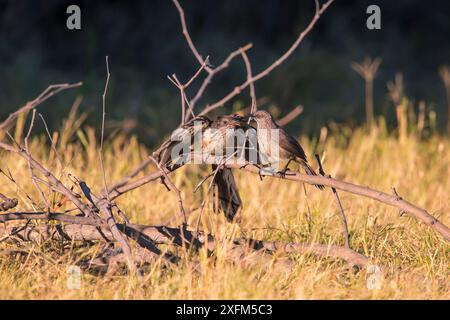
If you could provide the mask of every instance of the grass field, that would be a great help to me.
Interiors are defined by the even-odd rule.
[[[370,257],[376,265],[383,266],[378,289],[369,289],[367,281],[377,275],[370,270],[356,271],[348,268],[345,262],[337,259],[319,258],[312,255],[290,255],[294,268],[287,270],[269,261],[257,261],[253,264],[230,262],[226,250],[220,247],[210,257],[203,251],[194,257],[200,263],[201,273],[194,273],[187,257],[176,267],[162,268],[159,262],[152,265],[141,280],[123,274],[107,279],[83,269],[80,289],[67,289],[68,268],[94,256],[100,249],[100,245],[94,243],[89,246],[75,243],[0,243],[0,299],[450,299],[450,246],[424,224],[407,215],[400,216],[398,210],[368,199],[341,192],[340,194],[348,221],[353,249]],[[435,134],[426,139],[419,139],[413,133],[400,142],[395,133],[388,134],[381,124],[369,133],[365,129],[322,131],[320,139],[314,141],[302,136],[300,140],[311,160],[315,151],[322,153],[325,169],[334,177],[388,192],[393,185],[402,197],[426,209],[446,225],[450,225],[450,139]],[[343,245],[344,241],[336,204],[330,190],[321,191],[306,185],[306,198],[303,186],[297,182],[265,178],[262,182],[257,175],[237,171],[236,176],[244,206],[239,224],[228,224],[222,215],[215,214],[212,209],[212,201],[208,201],[202,219],[202,227],[226,243],[232,237],[243,235],[260,239]],[[53,136],[56,147],[50,149],[46,135],[30,140],[30,152],[69,185],[68,172],[86,181],[98,193],[103,185],[98,149],[94,130],[87,127],[79,128],[80,124],[73,119],[66,122],[60,133]],[[153,225],[160,224],[177,214],[176,194],[167,191],[158,180],[119,198],[118,203],[134,223]],[[135,166],[150,152],[135,139],[118,135],[105,142],[105,169],[108,182],[115,182]],[[2,193],[19,198],[19,210],[32,210],[37,207],[28,199],[27,194],[39,204],[43,205],[38,193],[31,183],[27,163],[16,155],[0,152],[0,169],[10,171],[17,184],[0,175]],[[193,189],[208,172],[208,167],[187,166],[173,173],[173,181],[182,191],[185,207],[190,210],[189,225],[194,226],[199,213],[198,209],[207,192],[207,183],[194,194]],[[5,256],[1,251],[14,248],[26,251],[25,255]],[[56,203],[61,197],[42,186],[47,198]],[[18,129],[16,139],[22,133]],[[150,166],[147,172],[156,170]],[[273,261],[282,257],[274,256]]]

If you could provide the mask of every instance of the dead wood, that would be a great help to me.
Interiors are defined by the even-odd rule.
[[[87,217],[75,216],[59,213],[32,213],[18,212],[0,215],[0,222],[31,219],[38,220],[55,220],[68,223],[59,225],[51,225],[29,226],[25,228],[14,226],[6,226],[0,229],[0,237],[7,237],[10,233],[24,241],[41,242],[51,240],[98,241],[105,241],[112,242],[116,241],[109,228],[99,221]],[[302,254],[308,253],[324,257],[340,258],[355,266],[365,267],[370,259],[350,249],[343,247],[318,244],[284,243],[279,241],[275,242],[241,238],[231,242],[230,252],[232,259],[238,261],[245,258],[247,254],[256,251],[269,253]],[[196,250],[204,248],[212,252],[219,246],[223,245],[223,240],[217,243],[212,235],[186,230],[180,231],[180,228],[164,226],[152,226],[129,224],[130,225],[117,224],[117,228],[140,244],[162,245],[188,246]],[[155,254],[160,255],[162,251],[156,250]]]
[[[289,243],[241,238],[229,241],[217,240],[212,235],[187,229],[187,224],[180,227],[138,225],[130,223],[124,214],[114,201],[120,196],[153,181],[163,178],[177,194],[180,215],[186,220],[186,216],[180,191],[171,181],[169,175],[181,166],[168,168],[158,160],[161,154],[169,148],[171,141],[167,140],[129,174],[108,186],[102,156],[106,107],[106,96],[110,74],[107,59],[107,77],[103,96],[102,138],[99,152],[103,179],[103,191],[96,196],[83,180],[74,179],[82,191],[84,198],[63,184],[55,175],[32,156],[27,147],[32,125],[27,134],[24,148],[14,140],[12,145],[0,141],[0,149],[17,154],[28,162],[32,178],[44,183],[53,190],[62,194],[80,210],[78,216],[55,212],[28,212],[16,212],[0,214],[0,237],[1,241],[13,238],[25,241],[86,241],[119,242],[124,254],[115,256],[109,274],[113,273],[116,264],[127,258],[129,269],[133,271],[135,258],[148,262],[152,262],[161,259],[169,264],[176,264],[180,258],[169,251],[162,251],[161,245],[188,248],[194,251],[204,249],[211,253],[219,249],[227,250],[230,260],[250,266],[256,266],[255,261],[263,261],[264,265],[274,263],[281,264],[287,268],[292,268],[292,261],[278,259],[278,255],[305,254],[342,259],[355,266],[366,267],[370,259],[349,248],[345,216],[336,189],[372,199],[397,208],[412,215],[429,226],[446,240],[450,242],[450,229],[425,210],[403,199],[396,193],[392,195],[364,186],[334,179],[328,176],[314,176],[291,172],[282,175],[275,173],[271,177],[302,182],[309,184],[331,187],[337,200],[343,223],[347,247],[319,244]],[[289,58],[317,23],[320,17],[334,0],[328,0],[322,5],[315,0],[316,8],[314,15],[309,23],[285,53],[262,71],[254,73],[247,52],[253,46],[249,44],[231,52],[223,62],[215,68],[209,65],[208,58],[203,58],[196,48],[188,30],[184,12],[178,1],[173,0],[180,17],[183,35],[200,66],[188,82],[182,83],[174,73],[169,78],[180,91],[181,117],[179,128],[199,116],[207,114],[223,106],[249,87],[252,102],[251,111],[257,110],[255,82],[267,76],[276,68]],[[215,75],[226,69],[231,61],[238,56],[242,56],[246,69],[246,80],[216,102],[208,104],[197,114],[195,107]],[[0,124],[0,132],[11,126],[18,115],[29,111],[60,91],[81,85],[58,84],[50,86],[34,100],[20,108]],[[260,169],[250,164],[244,167],[231,161],[209,159],[227,169],[240,169],[250,173],[260,174]],[[186,89],[203,72],[208,73],[194,96],[190,100],[186,94]],[[12,226],[6,222],[20,220],[56,221],[59,223],[51,224]],[[0,196],[0,211],[10,210],[17,205],[17,200]],[[278,122],[284,125],[296,118],[304,109],[297,107]],[[142,177],[138,177],[152,162],[157,167],[157,171]],[[125,223],[119,223],[115,216],[120,216]],[[44,178],[38,178],[34,172],[38,172]],[[134,241],[134,247],[130,247],[130,240]],[[133,253],[133,263],[129,262]]]

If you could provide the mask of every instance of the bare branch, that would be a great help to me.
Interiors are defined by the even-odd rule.
[[[252,46],[252,44],[250,43],[236,50],[229,54],[227,58],[224,60],[222,64],[208,72],[209,74],[204,80],[202,84],[193,99],[191,99],[190,104],[193,109],[198,101],[202,96],[208,86],[211,82],[214,76],[221,71],[227,68],[232,60],[237,56],[241,54],[241,52],[245,52],[249,50]]]
[[[282,118],[277,121],[276,121],[278,125],[282,127],[293,121],[295,119],[304,112],[304,107],[300,105],[298,106],[297,106],[286,115]]]
[[[45,120],[41,113],[39,113],[38,116],[40,117],[46,131],[46,132],[51,144],[51,148],[52,148],[55,154],[55,156],[60,166],[60,167],[62,171],[64,167],[58,152],[56,148],[55,142],[54,142],[49,130],[49,129]]]
[[[110,195],[110,200],[114,200],[118,197],[126,193],[136,189],[142,186],[160,178],[164,175],[162,171],[158,171],[138,179],[137,180],[130,183],[127,183],[119,187],[117,187],[111,190]]]
[[[41,198],[44,202],[48,211],[50,211],[50,205],[47,199],[44,194],[43,190],[40,187],[36,180],[37,177],[34,174],[33,169],[30,162],[28,162],[28,166],[31,180],[33,184],[38,191],[38,194],[39,192]],[[36,109],[33,109],[32,116],[29,128],[26,136],[24,140],[25,148],[26,152],[30,155],[29,148],[29,138],[31,134],[32,130],[34,126],[36,111]]]
[[[251,82],[250,85],[251,106],[251,114],[255,113],[257,109],[257,102],[255,88],[254,82]],[[241,49],[240,52],[244,61],[246,69],[247,75],[247,81],[251,80],[252,78],[252,70],[250,62],[248,57],[244,50]]]
[[[347,248],[350,248],[350,241],[347,222],[343,207],[336,189],[332,186],[332,191],[337,203],[340,215],[343,230],[345,238],[345,244]],[[325,176],[331,178],[331,175],[326,175],[321,162],[320,157],[317,153],[315,156],[319,166],[319,173],[323,176]]]
[[[313,28],[325,10],[332,4],[334,0],[328,0],[321,8],[318,4],[318,1],[316,1],[316,11],[314,16],[306,28],[302,31],[298,37],[288,50],[278,59],[274,62],[267,68],[235,88],[223,98],[216,102],[211,104],[208,104],[199,115],[204,115],[222,106],[227,102],[242,92],[246,87],[260,79],[268,75],[273,70],[284,62],[296,49]]]
[[[284,178],[277,174],[273,177],[277,178],[303,182],[314,185],[322,185],[332,187],[343,191],[373,199],[391,206],[396,207],[410,214],[432,228],[436,232],[440,234],[444,239],[450,242],[450,229],[425,210],[403,199],[399,199],[381,191],[376,190],[369,187],[359,185],[331,178],[320,176],[314,176],[288,171]],[[245,170],[259,175],[259,168],[249,165],[244,168],[240,165],[235,163],[229,163],[226,167]]]
[[[18,154],[30,163],[32,167],[42,173],[48,181],[52,183],[58,191],[64,195],[81,211],[87,216],[93,216],[93,212],[80,200],[77,197],[73,192],[63,185],[61,181],[55,177],[52,173],[38,162],[24,149],[20,147],[16,148],[4,143],[0,142],[0,148],[5,150],[11,152]]]
[[[59,228],[63,233],[54,226],[47,225],[26,227],[19,230],[15,227],[8,227],[0,230],[0,237],[9,235],[13,232],[22,239],[28,241],[59,240],[86,241],[116,241],[108,229],[94,221],[84,217],[77,217],[57,213],[53,213],[49,216],[45,213],[13,213],[0,216],[0,222],[28,219],[49,219],[63,221],[69,223]],[[242,262],[243,254],[248,253],[248,249],[265,252],[312,254],[324,257],[341,258],[358,267],[366,267],[369,262],[368,258],[348,248],[330,245],[314,244],[290,243],[263,241],[251,239],[237,239],[230,250],[237,251],[236,259]],[[165,244],[181,246],[187,244],[196,249],[206,245],[208,250],[213,251],[218,245],[212,235],[202,233],[196,234],[188,230],[181,232],[179,228],[172,228],[164,226],[129,225],[117,225],[119,229],[138,242],[142,239],[149,240],[156,244]]]
[[[152,161],[151,159],[147,157],[147,159],[146,159],[139,164],[130,174],[125,176],[119,181],[112,185],[108,188],[108,193],[111,194],[115,190],[125,185],[132,179],[135,177],[147,167]]]
[[[26,104],[13,113],[10,114],[7,119],[0,123],[0,130],[4,130],[8,126],[17,118],[19,114],[26,112],[35,108],[51,97],[64,90],[81,86],[83,82],[78,82],[80,83],[70,84],[66,83],[62,84],[57,84],[51,85],[41,93],[38,97],[31,101]]]
[[[103,151],[104,139],[105,122],[106,114],[106,95],[109,83],[110,77],[109,65],[108,60],[108,56],[106,56],[105,59],[107,72],[107,76],[104,91],[102,97],[102,115],[101,136],[100,147],[99,151],[100,163],[102,174],[103,181],[104,185],[104,190],[106,191],[107,189],[106,175],[104,167]],[[107,192],[106,192],[105,192],[108,199],[109,201],[109,196]]]
[[[180,215],[183,219],[184,223],[187,224],[186,212],[184,208],[182,199],[181,192],[173,183],[168,176],[165,170],[158,162],[153,156],[149,156],[149,157],[154,163],[157,166],[161,173],[167,181],[167,182],[170,186],[176,193],[178,200],[179,211]]]
[[[192,40],[188,31],[185,18],[184,11],[178,1],[179,0],[173,0],[173,2],[177,9],[180,17],[182,28],[182,32],[189,46],[195,57],[198,61],[200,65],[201,65],[205,64],[206,58],[204,61],[202,57],[198,52]],[[209,66],[205,66],[205,71],[206,69],[209,74],[211,72],[211,68]]]
[[[174,73],[171,77],[169,75],[168,78],[179,90],[180,92],[180,98],[181,104],[180,102],[181,108],[181,122],[179,126],[179,127],[183,126],[186,122],[186,104],[185,89]],[[190,108],[191,112],[193,111]]]
[[[192,82],[198,77],[202,70],[206,68],[207,65],[209,60],[209,56],[207,56],[205,60],[198,70],[197,71],[191,78],[188,82],[187,82],[182,86],[185,88],[189,87]]]

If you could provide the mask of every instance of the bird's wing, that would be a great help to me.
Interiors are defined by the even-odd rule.
[[[305,153],[303,149],[296,139],[291,136],[284,131],[284,129],[280,128],[279,141],[279,147],[283,149],[289,153],[298,157],[306,162],[307,162],[307,158]]]
[[[214,183],[217,185],[218,193],[219,207],[223,212],[228,221],[233,221],[240,208],[242,207],[242,203],[236,183],[231,169],[227,168],[219,169],[214,179]],[[212,165],[213,171],[217,170],[217,165]]]

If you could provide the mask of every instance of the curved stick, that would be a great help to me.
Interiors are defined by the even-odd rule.
[[[363,186],[331,178],[320,176],[314,176],[288,171],[284,176],[284,177],[278,174],[273,175],[272,177],[302,182],[315,185],[318,184],[327,186],[347,192],[373,199],[391,206],[399,208],[399,209],[409,213],[429,226],[446,240],[450,243],[450,229],[445,225],[439,221],[427,211],[403,199],[397,195],[391,195],[371,188],[367,186]],[[244,169],[241,164],[231,163],[227,163],[226,166],[230,168],[241,169],[257,174],[260,174],[260,169],[254,166],[247,165]]]

